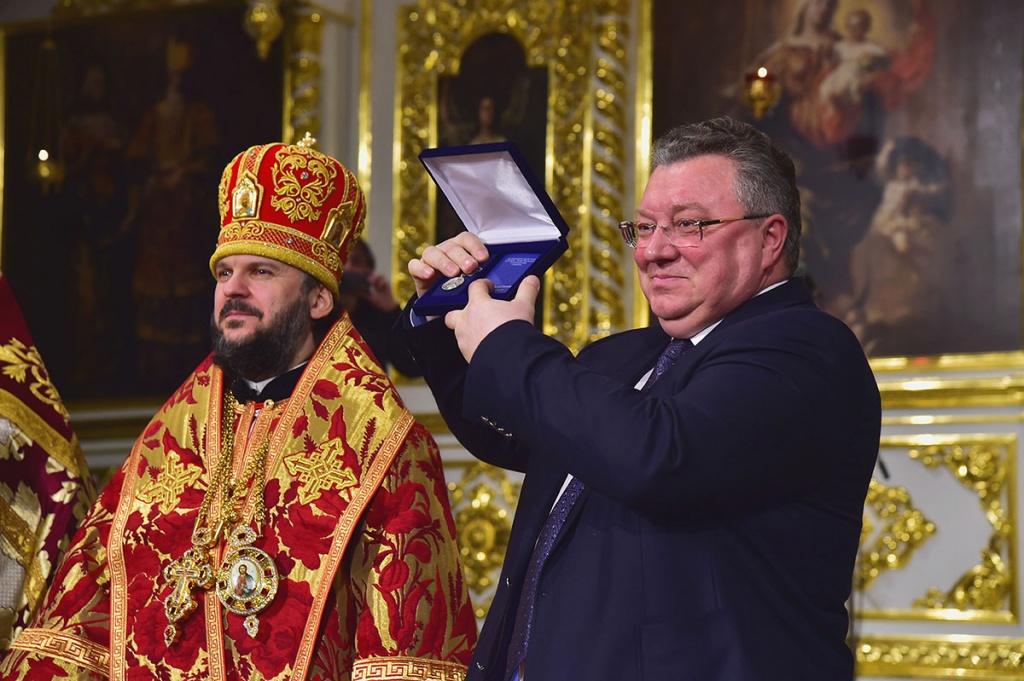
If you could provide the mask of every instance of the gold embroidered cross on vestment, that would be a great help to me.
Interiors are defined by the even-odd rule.
[[[178,453],[173,451],[167,454],[163,468],[157,476],[150,479],[139,491],[139,496],[142,500],[152,503],[157,503],[159,511],[166,514],[175,508],[181,495],[185,488],[195,483],[203,472],[200,467],[193,464],[182,464]]]
[[[312,452],[300,452],[283,459],[288,472],[298,478],[299,482],[298,496],[301,503],[307,504],[320,498],[323,491],[333,489],[340,491],[356,485],[358,480],[352,469],[342,464],[342,440],[334,439],[323,444]]]

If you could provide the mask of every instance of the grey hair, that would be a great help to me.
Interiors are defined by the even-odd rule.
[[[662,165],[669,165],[703,156],[722,156],[732,161],[736,168],[735,195],[748,214],[781,214],[786,220],[788,227],[783,253],[784,263],[791,275],[795,272],[799,262],[800,250],[799,242],[802,229],[799,191],[797,187],[795,166],[791,158],[774,144],[769,137],[751,125],[728,117],[721,117],[697,123],[681,125],[670,130],[659,138],[654,144],[651,156],[651,171]]]

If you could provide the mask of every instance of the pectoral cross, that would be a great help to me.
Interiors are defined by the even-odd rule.
[[[214,572],[205,550],[199,546],[194,546],[164,569],[164,577],[172,587],[171,593],[165,601],[165,612],[169,623],[164,633],[165,642],[168,647],[176,641],[179,635],[178,622],[187,617],[196,609],[197,603],[192,593],[196,588],[209,589],[215,582]]]

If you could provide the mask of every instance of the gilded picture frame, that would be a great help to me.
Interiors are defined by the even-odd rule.
[[[631,133],[633,95],[628,90],[632,33],[639,5],[628,0],[593,3],[576,0],[536,1],[480,0],[471,2],[423,2],[400,6],[396,20],[399,32],[398,79],[396,98],[394,184],[396,191],[392,271],[398,296],[406,300],[413,291],[406,264],[437,239],[437,193],[417,156],[421,150],[440,145],[442,85],[459,76],[464,54],[489,34],[509,35],[521,46],[527,70],[547,69],[547,96],[543,167],[533,168],[569,225],[569,251],[545,274],[541,326],[547,334],[578,350],[588,341],[631,325],[626,249],[616,229],[628,192],[623,169],[632,169],[634,147],[626,142]]]
[[[234,155],[250,145],[281,139],[285,108],[284,48],[279,40],[262,57],[244,27],[245,3],[211,2],[177,6],[155,3],[111,4],[105,11],[77,12],[71,2],[46,22],[4,26],[4,158],[3,217],[0,226],[0,264],[11,282],[53,380],[72,412],[110,407],[103,429],[123,419],[128,407],[157,406],[208,353],[213,280],[203,254],[212,252],[219,223],[215,199],[221,171]],[[50,154],[48,166],[37,157],[44,147]]]

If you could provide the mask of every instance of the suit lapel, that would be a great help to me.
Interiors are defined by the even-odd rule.
[[[639,379],[652,368],[657,358],[669,340],[669,336],[659,327],[649,327],[635,332],[635,337],[627,344],[622,344],[621,361],[613,366],[611,370],[605,369],[606,373],[630,386],[635,386]]]
[[[661,328],[657,326],[636,330],[628,343],[623,343],[621,350],[621,361],[604,370],[606,374],[631,387],[635,386],[642,376],[650,371],[669,339]],[[571,532],[582,509],[586,504],[591,494],[590,488],[585,486],[580,495],[569,511],[565,522],[556,537],[552,552],[556,551],[566,535]],[[550,486],[544,491],[550,501],[544,508],[544,515],[532,529],[531,536],[537,537],[548,513],[558,497],[557,492],[552,492],[551,487],[560,490],[568,473],[563,467],[557,472],[549,472]]]

